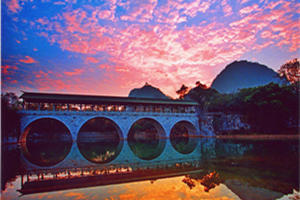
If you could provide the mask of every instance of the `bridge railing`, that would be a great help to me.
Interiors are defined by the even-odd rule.
[[[142,115],[161,116],[177,116],[175,115],[182,116],[194,116],[198,114],[196,113],[182,113],[176,112],[178,113],[168,112],[144,112],[126,111],[122,112],[114,111],[67,111],[69,110],[63,111],[58,111],[38,110],[22,110],[18,112],[20,113],[27,114],[32,114],[37,115],[35,114],[50,115],[95,115],[99,114],[104,115],[121,115],[119,116],[125,115],[123,116],[130,115]]]
[[[23,110],[30,111],[49,111],[60,112],[64,111],[85,112],[133,112],[138,113],[136,112],[151,113],[196,113],[197,108],[195,107],[197,106],[173,106],[175,105],[169,106],[137,105],[133,106],[133,105],[106,105],[78,104],[65,104],[43,103],[28,103],[26,102],[23,107]]]

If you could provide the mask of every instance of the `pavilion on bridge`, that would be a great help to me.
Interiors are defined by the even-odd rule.
[[[106,96],[67,94],[47,93],[29,92],[25,92],[20,96],[23,100],[23,109],[26,110],[54,111],[86,111],[95,112],[99,111],[116,112],[151,112],[174,113],[196,113],[198,107],[198,103],[194,101],[165,99],[145,98],[126,97]]]

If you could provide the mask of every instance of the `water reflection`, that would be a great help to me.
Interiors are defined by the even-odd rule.
[[[21,137],[21,141],[26,142],[39,142],[58,141],[65,141],[69,142],[72,141],[72,137],[69,130],[68,129],[63,123],[55,119],[49,118],[42,118],[44,119],[39,119],[35,121],[28,125],[24,132],[22,133]]]
[[[163,128],[155,120],[149,119],[141,119],[134,123],[129,131],[128,136],[128,143],[130,148],[135,155],[139,158],[145,160],[151,160],[157,158],[163,152],[165,145],[165,140],[160,139],[161,137],[165,135]]]
[[[188,154],[194,151],[198,143],[198,141],[197,139],[193,139],[191,138],[187,135],[182,134],[178,135],[172,135],[171,133],[170,140],[172,145],[177,152],[184,154]]]
[[[55,165],[64,160],[70,151],[72,144],[72,137],[67,127],[61,122],[57,120],[49,118],[43,118],[35,121],[29,125],[21,136],[23,142],[21,145],[21,150],[24,156],[32,163],[39,166],[51,166]]]
[[[120,130],[116,124],[112,121],[108,119],[104,118],[93,118],[85,123],[81,128],[78,134],[77,140],[77,144],[80,152],[86,159],[94,163],[107,163],[113,160],[118,156],[121,151],[124,142],[119,139],[121,134]]]
[[[178,199],[183,197],[192,199],[213,198],[217,196],[221,198],[246,199],[275,199],[293,193],[293,189],[299,189],[299,166],[298,157],[299,145],[298,140],[231,140],[209,139],[200,139],[194,151],[188,154],[184,154],[170,150],[173,146],[170,141],[165,142],[164,150],[161,156],[154,160],[138,160],[134,157],[130,157],[128,153],[131,148],[129,144],[125,141],[118,158],[108,162],[97,164],[85,163],[80,160],[78,156],[68,157],[60,167],[28,167],[23,163],[23,170],[15,171],[15,176],[20,178],[21,185],[13,187],[14,192],[10,195],[29,194],[28,199],[36,199],[41,192],[53,191],[51,198],[60,198],[62,194],[69,194],[67,189],[75,189],[71,192],[79,193],[86,198],[107,199],[123,196],[133,199],[143,196],[162,200],[162,195],[168,190],[168,197]],[[143,145],[143,148],[153,148],[157,143],[152,146]],[[10,182],[15,183],[14,179],[5,179]],[[110,146],[117,146],[113,142]],[[40,151],[41,146],[35,150]],[[62,189],[61,193],[55,192]],[[177,153],[171,155],[171,151]],[[7,166],[2,169],[7,170]],[[80,190],[75,188],[85,188]],[[19,192],[15,191],[19,188]],[[142,155],[142,148],[140,149]]]
[[[156,158],[161,155],[162,151],[163,152],[166,141],[167,140],[157,140],[159,139],[153,140],[144,139],[141,139],[137,140],[129,140],[128,143],[130,148],[135,155],[139,158],[145,160],[152,160]]]
[[[77,143],[80,153],[88,160],[94,163],[108,163],[113,160],[118,156],[121,151],[123,145],[123,141],[117,140],[101,140],[103,141],[91,142],[93,141],[79,142]]]
[[[115,124],[112,120],[105,118],[100,117],[98,118],[94,118],[87,121],[80,129],[77,137],[77,141],[81,142],[90,141],[91,139],[94,141],[100,141],[104,139],[115,140],[119,140],[122,136],[120,129],[117,124]]]
[[[193,139],[191,139],[191,137],[196,135],[196,130],[194,126],[190,123],[185,121],[181,121],[181,122],[176,123],[172,129],[171,128],[170,136],[170,140],[172,145],[177,152],[184,154],[188,154],[192,152],[193,152],[197,145],[197,140]]]
[[[197,186],[195,185],[198,183],[199,183],[204,187],[204,191],[206,192],[210,192],[209,191],[222,183],[222,181],[219,174],[215,171],[211,172],[204,171],[196,174],[186,175],[184,179],[181,181],[183,182],[191,189]]]
[[[64,142],[60,141],[60,142],[55,141],[45,142],[29,142],[29,140],[26,144],[22,144],[22,146],[21,150],[24,156],[32,163],[39,166],[53,166],[61,162],[69,154],[72,144],[72,142]]]

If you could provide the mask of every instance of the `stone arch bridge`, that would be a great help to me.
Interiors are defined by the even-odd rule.
[[[131,128],[134,124],[140,120],[148,120],[155,128],[159,133],[159,137],[169,137],[172,129],[178,123],[183,126],[190,136],[200,135],[198,112],[198,103],[191,101],[174,100],[164,99],[132,98],[128,97],[115,97],[101,96],[81,95],[42,93],[25,92],[21,97],[23,100],[23,110],[20,111],[21,117],[21,134],[19,141],[26,140],[28,127],[42,119],[54,119],[66,126],[70,133],[73,141],[76,141],[80,130],[83,126],[91,120],[99,118],[108,120],[116,128],[120,138],[127,139]]]

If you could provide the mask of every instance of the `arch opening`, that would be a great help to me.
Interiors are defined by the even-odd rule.
[[[61,122],[55,119],[49,118],[43,118],[34,121],[27,126],[25,130],[21,136],[21,150],[26,159],[32,163],[39,166],[51,166],[55,165],[64,160],[70,151],[72,144],[72,137],[70,132],[66,126]]]
[[[116,123],[109,119],[101,117],[97,117],[99,118],[94,118],[87,121],[80,129],[77,138],[77,144],[80,152],[85,158],[91,162],[96,163],[107,163],[115,159],[120,153],[123,146],[123,142],[121,139],[122,134],[120,129]]]
[[[166,135],[164,130],[160,124],[156,121],[152,119],[148,118],[144,118],[135,122],[131,127],[128,134],[127,140],[130,148],[135,155],[141,159],[146,160],[151,160],[160,156],[163,151],[165,147],[165,137]]]
[[[173,147],[177,152],[184,154],[188,154],[194,151],[199,141],[191,136],[195,136],[197,132],[195,127],[189,122],[185,121],[182,121],[178,122],[172,127],[170,135],[170,140]]]

